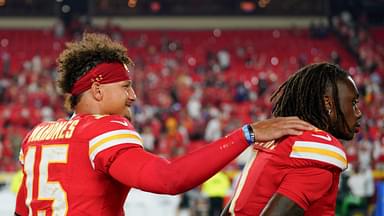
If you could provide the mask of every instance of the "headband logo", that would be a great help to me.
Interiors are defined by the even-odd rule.
[[[100,74],[96,76],[97,77],[93,79],[92,77],[91,81],[92,83],[95,82],[99,82],[103,80],[103,76],[104,75]]]

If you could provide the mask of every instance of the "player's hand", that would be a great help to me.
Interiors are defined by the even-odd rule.
[[[298,117],[278,117],[276,118],[264,120],[250,124],[253,129],[255,136],[256,142],[261,142],[273,140],[280,138],[287,135],[300,135],[306,130],[312,130],[316,128],[309,123],[299,119]]]

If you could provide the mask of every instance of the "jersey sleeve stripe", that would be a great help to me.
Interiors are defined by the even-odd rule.
[[[135,135],[138,139],[142,140],[141,136],[135,131],[131,130],[126,130],[122,129],[124,130],[115,130],[104,133],[90,140],[90,148],[94,145],[98,143],[100,141],[111,136],[115,135],[124,134],[128,134]]]
[[[89,155],[93,168],[94,166],[94,160],[97,154],[104,150],[118,145],[125,144],[136,144],[142,146],[143,146],[142,138],[140,136],[137,132],[130,130],[115,130],[100,135],[90,140],[89,145]]]
[[[328,144],[324,143],[317,142],[305,141],[296,141],[293,146],[296,147],[310,147],[327,150],[332,151],[337,153],[343,157],[346,158],[346,154],[345,154],[344,150],[333,145]]]
[[[119,140],[132,141],[127,143],[131,143],[140,144],[142,143],[141,138],[131,134],[117,134],[105,138],[90,146],[89,150],[89,154],[91,154],[97,149],[101,146],[112,141]]]
[[[130,139],[126,139],[122,138],[124,139],[119,139],[111,140],[111,141],[99,146],[99,147],[95,149],[91,154],[91,151],[89,155],[90,159],[90,160],[92,164],[93,169],[94,167],[94,160],[97,154],[104,150],[115,146],[129,143],[130,144],[137,144],[142,146],[142,144],[136,140]]]
[[[296,158],[316,160],[331,164],[336,166],[343,170],[347,167],[347,161],[346,157],[345,152],[338,148],[334,146],[322,143],[310,142],[298,141],[293,145],[290,157]]]
[[[334,165],[343,170],[347,168],[347,164],[342,162],[342,161],[335,159],[335,158],[323,155],[321,155],[314,153],[300,153],[292,152],[290,155],[290,157],[294,158],[307,159],[320,161],[325,163]]]
[[[336,159],[346,163],[346,159],[337,153],[332,151],[321,149],[309,147],[296,147],[294,146],[292,150],[293,152],[302,153],[313,153],[323,155],[330,157],[332,157]]]

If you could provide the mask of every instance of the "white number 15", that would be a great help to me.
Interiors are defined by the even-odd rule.
[[[48,165],[54,163],[67,163],[68,149],[68,144],[61,144],[59,145],[55,145],[31,146],[29,147],[25,156],[24,163],[24,168],[26,175],[26,183],[27,193],[26,204],[28,207],[31,216],[32,211],[31,204],[34,192],[34,190],[37,190],[37,201],[52,201],[51,209],[52,211],[52,216],[63,216],[67,215],[68,206],[67,201],[67,195],[59,181],[49,181]],[[46,215],[46,210],[38,210],[37,215],[40,216]],[[38,162],[38,170],[35,170],[35,163]],[[34,187],[37,180],[37,188]],[[39,157],[41,161],[37,161]]]

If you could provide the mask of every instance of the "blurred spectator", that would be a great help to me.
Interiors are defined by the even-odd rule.
[[[363,170],[371,168],[372,164],[373,156],[373,144],[371,140],[367,137],[366,137],[359,141],[358,152],[358,159],[359,169],[361,169]]]
[[[41,57],[37,52],[33,57],[31,62],[32,66],[32,72],[37,73],[41,73],[43,68],[42,67],[42,62]]]
[[[152,132],[151,127],[147,126],[144,126],[143,131],[142,130],[141,136],[143,140],[143,145],[146,150],[152,152],[154,152],[155,148],[155,138]]]
[[[103,32],[109,35],[115,41],[123,42],[122,30],[121,30],[119,26],[114,24],[112,20],[113,19],[107,18],[105,25],[103,28]]]
[[[263,71],[262,73],[259,74],[258,89],[258,96],[263,96],[266,91],[267,91],[269,86],[268,87],[268,83],[266,75]]]
[[[310,34],[311,38],[318,39],[322,39],[326,37],[327,37],[328,33],[328,28],[326,24],[322,21],[320,21],[317,23],[312,21],[310,24],[309,29]]]
[[[341,59],[340,55],[336,52],[338,51],[333,50],[331,53],[331,57],[330,55],[331,61],[332,63],[338,65],[340,65]]]
[[[202,91],[200,88],[201,87],[196,86],[193,94],[190,98],[187,104],[187,109],[189,117],[190,116],[194,119],[199,119],[201,115],[201,111],[202,105],[201,103]]]
[[[221,210],[223,209],[224,205],[224,199],[228,194],[229,191],[231,187],[231,182],[228,176],[222,171],[220,171],[208,180],[202,184],[202,193],[206,195],[208,197],[209,201],[209,212],[208,216],[220,216]]]
[[[159,153],[167,157],[168,158],[173,158],[178,156],[184,153],[185,151],[185,145],[184,141],[183,136],[178,129],[178,124],[177,120],[173,117],[168,117],[165,122],[166,132],[167,133],[161,137],[159,144]]]
[[[57,19],[54,24],[53,29],[54,35],[56,39],[60,39],[64,37],[65,35],[65,27],[63,21],[59,19]]]
[[[2,69],[2,73],[1,73],[3,77],[8,77],[10,73],[11,56],[5,49],[3,52],[1,52]]]
[[[221,137],[222,135],[221,117],[221,113],[220,112],[217,108],[213,107],[211,107],[209,113],[209,114],[211,118],[208,122],[207,126],[205,130],[205,136],[204,134],[205,141],[210,142],[215,140]]]
[[[217,56],[218,62],[222,71],[226,71],[230,66],[231,62],[231,57],[229,52],[225,49],[222,49],[218,51]]]
[[[352,169],[347,180],[347,184],[351,192],[344,198],[342,206],[342,216],[354,215],[359,213],[363,215],[368,215],[368,209],[369,199],[374,195],[374,191],[375,187],[371,167],[362,168],[358,162],[353,164]]]
[[[244,102],[248,100],[249,98],[249,91],[246,86],[242,82],[238,82],[236,85],[235,90],[234,101],[239,102]]]

